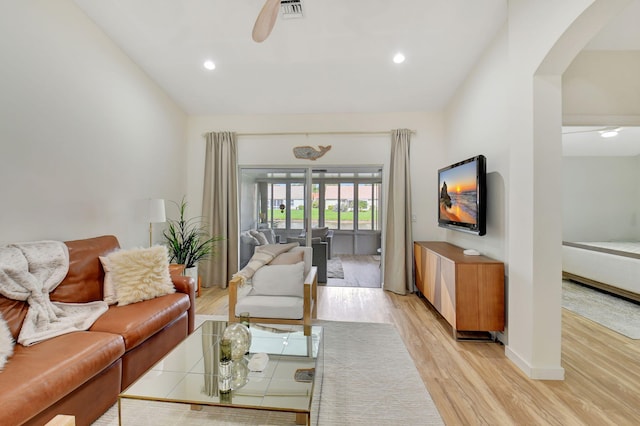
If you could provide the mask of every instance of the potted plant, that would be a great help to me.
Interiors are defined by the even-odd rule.
[[[186,218],[187,203],[183,197],[180,203],[172,202],[178,207],[179,219],[167,219],[167,228],[163,233],[166,240],[169,254],[169,262],[184,265],[185,271],[185,275],[189,275],[198,281],[197,266],[198,262],[209,258],[215,254],[215,243],[225,238],[217,236],[210,237],[206,231],[202,222],[199,218]]]

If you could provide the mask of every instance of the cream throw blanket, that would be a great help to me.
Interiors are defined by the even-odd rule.
[[[0,294],[14,300],[27,301],[29,308],[18,338],[18,343],[28,346],[53,337],[75,331],[86,330],[108,309],[108,305],[102,301],[91,302],[83,304],[51,302],[48,295],[62,282],[68,272],[69,262],[68,248],[64,243],[56,241],[39,241],[7,245],[0,248]]]
[[[275,258],[279,254],[284,253],[299,245],[299,243],[295,242],[294,243],[280,244],[269,244],[256,247],[254,254],[249,261],[246,266],[235,274],[234,274],[232,278],[240,277],[243,283],[245,282],[253,276],[257,269],[265,265]]]

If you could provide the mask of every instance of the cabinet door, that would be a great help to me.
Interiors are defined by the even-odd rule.
[[[503,331],[505,320],[505,311],[504,270],[504,264],[485,265],[479,270],[478,277],[479,284],[478,291],[478,301],[479,307],[478,320],[479,330]]]
[[[440,310],[440,292],[438,291],[440,278],[440,256],[429,250],[423,250],[426,252],[425,261],[426,268],[425,279],[425,288],[423,292],[426,299],[429,300],[436,309]]]
[[[414,252],[415,274],[415,283],[418,290],[425,296],[425,278],[426,256],[426,250],[420,245],[414,243]]]
[[[458,309],[457,316],[457,329],[460,331],[480,331],[485,329],[480,327],[479,320],[479,313],[480,309],[479,302],[479,284],[478,275],[480,267],[476,264],[462,264],[457,267],[458,281],[457,292],[456,296]]]
[[[457,329],[461,331],[502,331],[504,327],[504,264],[465,264],[458,266],[457,299],[458,308],[457,317]]]
[[[442,315],[453,327],[455,329],[457,328],[456,311],[456,263],[449,259],[445,258],[440,258],[440,282],[439,288],[441,301],[439,311]]]

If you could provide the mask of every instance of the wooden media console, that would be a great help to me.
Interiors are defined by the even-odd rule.
[[[415,279],[418,290],[446,320],[452,326],[454,338],[461,340],[487,340],[490,331],[503,331],[505,322],[505,306],[504,263],[479,255],[474,256],[463,254],[463,249],[446,242],[414,242]]]

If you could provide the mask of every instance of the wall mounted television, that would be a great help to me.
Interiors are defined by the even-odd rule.
[[[446,228],[481,235],[486,235],[486,159],[482,154],[448,166],[438,170],[439,195],[438,212],[438,226]]]

